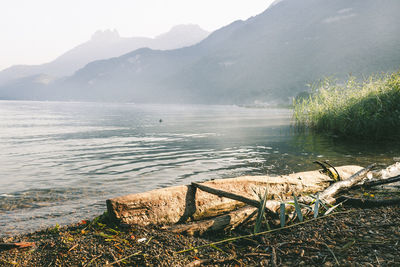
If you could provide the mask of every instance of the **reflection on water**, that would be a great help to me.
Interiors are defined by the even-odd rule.
[[[237,176],[245,174],[280,174],[315,169],[311,162],[319,158],[331,161],[334,165],[351,164],[367,165],[372,162],[391,164],[394,158],[399,156],[400,147],[393,144],[371,144],[343,143],[338,140],[316,135],[295,134],[290,127],[291,110],[281,109],[249,109],[230,106],[190,106],[78,103],[18,102],[0,101],[0,235],[7,235],[20,231],[30,231],[41,227],[72,222],[98,215],[105,210],[105,199],[116,196],[169,186],[216,178]]]

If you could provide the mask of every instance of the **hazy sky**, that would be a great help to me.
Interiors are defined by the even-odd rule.
[[[0,0],[0,35],[1,39],[0,60],[0,70],[15,64],[41,64],[52,60],[66,51],[83,42],[87,41],[96,30],[115,29],[124,37],[140,36],[153,37],[169,30],[173,25],[191,23],[200,25],[205,30],[212,31],[239,19],[246,19],[264,11],[274,0],[123,0]]]

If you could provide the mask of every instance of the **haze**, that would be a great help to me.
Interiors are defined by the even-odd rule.
[[[0,4],[0,29],[2,48],[0,52],[0,70],[16,64],[41,64],[52,60],[67,50],[88,40],[93,33],[98,30],[115,29],[123,36],[127,37],[136,36],[152,37],[165,32],[175,25],[182,24],[197,24],[205,30],[212,31],[239,19],[246,19],[263,11],[270,5],[273,0],[254,0],[250,1],[238,0],[220,0],[216,1],[208,0],[199,1],[187,0],[152,0],[142,1],[134,0],[130,1],[122,0],[109,1],[105,0],[87,0],[83,1],[73,0],[65,1],[43,0],[2,0]]]

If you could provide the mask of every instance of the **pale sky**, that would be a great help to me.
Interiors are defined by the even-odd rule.
[[[166,32],[172,27],[179,24],[197,24],[205,30],[212,31],[239,19],[245,19],[263,12],[274,0],[0,0],[0,70],[15,64],[41,64],[52,60],[73,47],[90,39],[91,35],[98,30],[115,29],[124,37],[142,36],[151,37]]]

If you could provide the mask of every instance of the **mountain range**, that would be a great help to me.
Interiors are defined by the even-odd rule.
[[[262,13],[245,21],[236,21],[210,34],[207,38],[191,46],[170,50],[155,50],[148,48],[141,48],[117,57],[91,62],[71,75],[53,81],[46,76],[33,76],[18,80],[0,89],[0,98],[13,99],[67,100],[92,101],[115,101],[175,103],[247,104],[257,102],[287,102],[293,97],[307,89],[306,85],[325,76],[334,76],[339,79],[343,79],[350,74],[360,77],[368,74],[398,70],[400,66],[400,1],[396,0],[301,0],[278,0]]]
[[[72,75],[77,70],[83,67],[90,62],[97,60],[106,59],[119,56],[140,48],[146,47],[159,50],[167,50],[185,47],[195,44],[207,37],[209,33],[198,26],[193,24],[179,25],[174,27],[168,32],[152,38],[142,37],[121,37],[116,30],[110,30],[98,31],[93,34],[90,40],[66,52],[49,63],[38,65],[15,65],[0,72],[0,85],[16,79],[40,74],[54,78]]]

